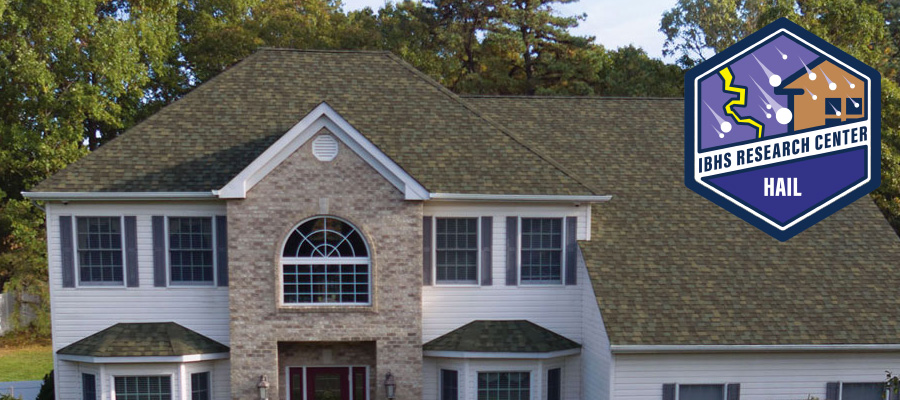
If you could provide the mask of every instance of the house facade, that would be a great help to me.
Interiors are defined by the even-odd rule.
[[[893,276],[884,273],[900,255],[898,239],[870,199],[863,199],[787,243],[778,242],[696,196],[680,184],[682,103],[677,99],[458,97],[389,53],[267,49],[256,53],[25,194],[46,209],[56,392],[57,399],[288,399],[292,400],[471,399],[786,399],[882,399],[884,371],[900,366],[900,338]]]

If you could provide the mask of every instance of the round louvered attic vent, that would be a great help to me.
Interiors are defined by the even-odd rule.
[[[338,144],[336,139],[330,135],[320,135],[312,142],[312,151],[314,156],[321,161],[330,161],[334,159],[338,153]]]

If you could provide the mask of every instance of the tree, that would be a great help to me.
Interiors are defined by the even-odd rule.
[[[675,65],[665,63],[659,60],[651,59],[642,49],[631,46],[627,46],[606,53],[602,69],[598,72],[600,76],[599,93],[608,96],[614,96],[639,97],[643,96],[658,97],[681,97],[684,92],[684,70]]]

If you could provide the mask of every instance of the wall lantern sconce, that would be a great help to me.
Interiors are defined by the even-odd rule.
[[[395,399],[395,390],[396,386],[393,374],[389,371],[386,375],[384,383],[386,392],[387,399]]]
[[[257,386],[259,393],[259,400],[268,400],[268,392],[269,384],[266,375],[261,375],[259,382]]]

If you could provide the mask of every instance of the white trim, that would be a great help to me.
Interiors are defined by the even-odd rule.
[[[490,352],[445,351],[437,350],[429,350],[423,351],[423,356],[432,357],[450,358],[479,359],[547,359],[581,354],[581,348],[572,349],[549,352],[535,353]]]
[[[613,197],[609,195],[598,196],[600,195],[515,195],[493,194],[444,193],[430,193],[428,197],[432,200],[465,201],[485,201],[538,202],[563,202],[592,203],[605,202],[610,200]]]
[[[324,101],[316,107],[222,188],[215,192],[221,198],[245,198],[248,191],[323,128],[328,130],[375,169],[403,193],[406,200],[426,200],[430,197],[427,190],[366,138]]]
[[[566,286],[566,248],[567,240],[566,236],[567,228],[567,216],[559,217],[533,216],[523,217],[519,215],[517,224],[518,234],[517,245],[517,287],[527,288],[536,287],[562,287]],[[523,251],[522,242],[522,235],[523,219],[554,219],[561,220],[561,255],[560,274],[561,278],[559,283],[551,282],[543,282],[531,283],[522,280],[522,269],[523,265],[521,256]],[[576,230],[577,228],[577,219],[576,221]]]
[[[201,216],[164,215],[164,224],[165,240],[164,240],[166,268],[166,276],[167,288],[202,288],[217,287],[218,280],[217,249],[217,237],[216,215]],[[212,280],[208,282],[200,281],[188,281],[176,282],[172,281],[172,273],[171,252],[170,243],[171,239],[170,222],[170,218],[209,218],[211,221],[211,230],[212,273]]]
[[[25,197],[34,200],[61,201],[100,200],[105,200],[109,201],[116,200],[132,201],[149,200],[208,200],[218,198],[214,191],[200,192],[28,192],[24,191],[20,193]]]
[[[75,285],[76,289],[84,288],[95,289],[122,289],[127,288],[127,271],[126,264],[127,260],[124,215],[111,215],[107,216],[103,215],[85,214],[87,215],[72,215],[73,222],[72,227],[73,241],[73,250]],[[110,281],[88,282],[82,284],[81,273],[81,263],[79,255],[80,250],[78,243],[78,222],[80,218],[118,218],[120,226],[120,239],[122,259],[122,263],[121,267],[122,273],[122,279],[121,283]],[[88,249],[84,251],[90,251],[96,249]]]
[[[483,284],[481,280],[482,272],[482,217],[456,216],[431,216],[432,222],[432,227],[431,244],[432,252],[431,256],[432,260],[432,276],[433,280],[432,285],[436,287],[466,287],[470,288],[475,287],[479,287]],[[437,276],[437,262],[436,257],[438,249],[436,248],[437,222],[438,219],[476,219],[476,239],[477,245],[476,268],[476,278],[475,282],[439,282]]]
[[[101,357],[57,354],[57,359],[65,361],[69,361],[99,364],[115,364],[138,363],[177,363],[229,359],[229,353],[212,353],[177,356],[139,356],[117,357]]]
[[[689,353],[712,352],[776,352],[783,351],[787,352],[806,351],[900,351],[900,344],[833,344],[831,345],[610,345],[611,351],[618,354],[653,353]]]

